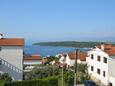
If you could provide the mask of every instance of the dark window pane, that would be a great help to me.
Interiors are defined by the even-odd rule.
[[[107,59],[108,58],[104,57],[104,63],[107,63]]]
[[[97,61],[101,61],[101,57],[99,56],[97,56]]]
[[[94,59],[94,55],[92,53],[91,55],[91,59]]]
[[[97,69],[97,73],[100,74],[100,69]]]
[[[103,76],[105,77],[106,76],[106,72],[104,70],[103,72]]]
[[[94,71],[94,67],[92,65],[91,67],[91,71]]]

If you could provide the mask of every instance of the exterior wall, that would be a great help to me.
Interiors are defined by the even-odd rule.
[[[72,65],[71,61],[68,55],[66,57],[66,64],[70,66]]]
[[[67,54],[65,61],[63,62],[70,66],[74,66],[75,62],[75,59],[70,59],[68,55]],[[88,62],[84,61],[80,61],[80,59],[78,59],[77,62],[79,63],[86,64]],[[59,61],[62,63],[61,60],[65,57],[62,56]]]
[[[23,45],[22,47],[14,46],[2,46],[1,49],[0,54],[0,58],[4,60],[10,64],[14,66],[23,71],[23,49]],[[22,71],[22,76],[20,76],[20,80],[22,80],[23,76],[22,78],[23,74],[23,73]],[[3,70],[2,68],[1,72]]]
[[[115,86],[115,77],[111,77],[109,80],[109,83],[112,83],[112,86]]]
[[[109,83],[112,83],[113,86],[115,86],[115,59],[111,59],[110,57],[109,61],[109,65],[108,63],[109,67]]]
[[[74,58],[73,61],[71,58],[70,62],[70,66],[74,66],[75,62]]]
[[[99,82],[103,83],[105,85],[109,84],[108,83],[108,62],[106,63],[103,62],[103,57],[109,58],[108,57],[108,55],[99,49],[95,49],[93,50],[88,52],[87,62],[88,66],[88,70],[89,74],[90,74],[95,77],[99,80]],[[101,56],[101,61],[97,61],[97,56]],[[99,75],[97,72],[97,68],[99,68],[101,70]],[[104,71],[106,72],[106,76],[104,78],[103,74],[103,70]],[[91,54],[95,55],[94,56],[94,59],[91,59]],[[91,66],[95,67],[94,68],[94,71],[91,71]]]
[[[36,60],[25,60],[24,63],[24,65],[33,65],[42,64],[42,61]]]
[[[82,61],[79,59],[78,58],[77,63],[82,64],[87,64],[87,62],[86,61]]]
[[[61,58],[59,60],[60,63],[66,63],[66,58],[63,56],[61,56]]]
[[[109,64],[109,76],[112,77],[110,76],[115,77],[115,59],[111,59],[111,58],[107,61],[109,61],[108,66]]]

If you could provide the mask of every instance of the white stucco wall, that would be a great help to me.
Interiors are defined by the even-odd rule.
[[[16,79],[21,80],[22,80],[23,76],[23,46],[2,46],[1,49],[0,54],[0,58],[8,62],[10,64],[7,65],[6,64],[7,69],[6,70],[4,65],[3,67],[2,65],[2,69],[0,71],[6,71],[6,72],[11,74],[9,75],[15,76]],[[10,67],[8,65],[11,64],[13,66],[17,68],[17,69],[14,70]],[[18,72],[15,70],[17,70],[20,69],[20,73],[18,70]],[[8,69],[9,68],[8,67],[12,69],[12,70]],[[15,74],[13,73],[16,72]]]
[[[110,83],[112,83],[112,86],[115,86],[115,78],[114,77],[110,77],[109,82]]]
[[[42,64],[42,62],[37,60],[25,60],[24,63],[24,65],[33,65]]]
[[[112,83],[113,86],[115,86],[115,59],[109,58],[108,62],[109,61],[108,67],[109,66],[108,70],[109,72],[109,83]],[[114,55],[114,57],[115,57],[115,56]]]
[[[72,64],[71,61],[68,55],[66,57],[66,63],[67,65],[72,66],[73,62]]]
[[[82,64],[87,64],[87,62],[86,61],[82,61],[79,59],[78,58],[77,63]]]
[[[0,57],[1,58],[6,61],[8,62],[16,67],[17,67],[21,70],[23,70],[23,47],[13,46],[9,47],[11,46],[7,47],[9,46],[3,46],[2,48],[1,46]]]
[[[103,84],[107,85],[108,83],[108,62],[107,64],[103,62],[103,57],[109,58],[108,57],[108,55],[99,49],[94,49],[88,52],[87,62],[88,66],[88,70],[89,74],[90,74],[100,80]],[[97,61],[97,56],[101,56],[101,61]],[[100,76],[97,72],[97,68],[98,68],[102,71],[100,71]],[[103,70],[104,71],[106,72],[106,76],[104,78],[103,74]],[[94,56],[94,59],[91,59],[91,54],[95,55]],[[91,66],[95,67],[94,68],[94,71],[91,71]]]
[[[64,62],[65,63],[70,66],[74,66],[75,62],[75,59],[70,59],[68,55],[67,55]],[[84,61],[80,61],[80,59],[78,59],[77,62],[78,63],[86,64],[88,62]],[[64,57],[62,56],[59,60],[62,64],[62,61],[61,61]]]

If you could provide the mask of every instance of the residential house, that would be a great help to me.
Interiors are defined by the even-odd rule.
[[[70,52],[66,54],[63,54],[62,56],[59,60],[60,63],[63,63],[68,65],[69,66],[74,66],[75,62],[76,57],[77,59],[77,62],[80,63],[84,63],[82,64],[86,63],[86,61],[87,53],[85,52],[79,52],[77,56],[76,56],[76,52]]]
[[[3,38],[3,34],[0,34],[0,73],[7,73],[15,80],[22,80],[23,78],[23,53],[24,39],[20,38]]]
[[[34,55],[24,55],[24,72],[30,72],[34,69],[32,68],[36,68],[34,67],[39,64],[43,64],[43,59],[40,55],[36,54],[32,54]]]
[[[110,44],[103,44],[99,46],[97,46],[89,51],[88,54],[87,61],[88,67],[88,71],[90,75],[91,73],[91,79],[98,83],[99,85],[100,86],[105,86],[103,85],[107,86],[109,85],[110,86],[115,86],[115,72],[114,68],[115,64],[115,46],[113,46]]]
[[[42,64],[42,57],[40,55],[36,54],[32,55],[25,55],[24,58],[24,65],[33,65]]]

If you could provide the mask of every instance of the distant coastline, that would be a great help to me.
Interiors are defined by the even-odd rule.
[[[69,47],[82,48],[89,48],[93,47],[97,45],[100,45],[102,43],[108,43],[108,42],[95,42],[91,41],[87,42],[83,42],[71,41],[63,41],[59,42],[44,42],[34,43],[33,45],[47,46],[58,46]],[[114,45],[115,45],[115,43],[111,42],[109,42],[110,43]]]

